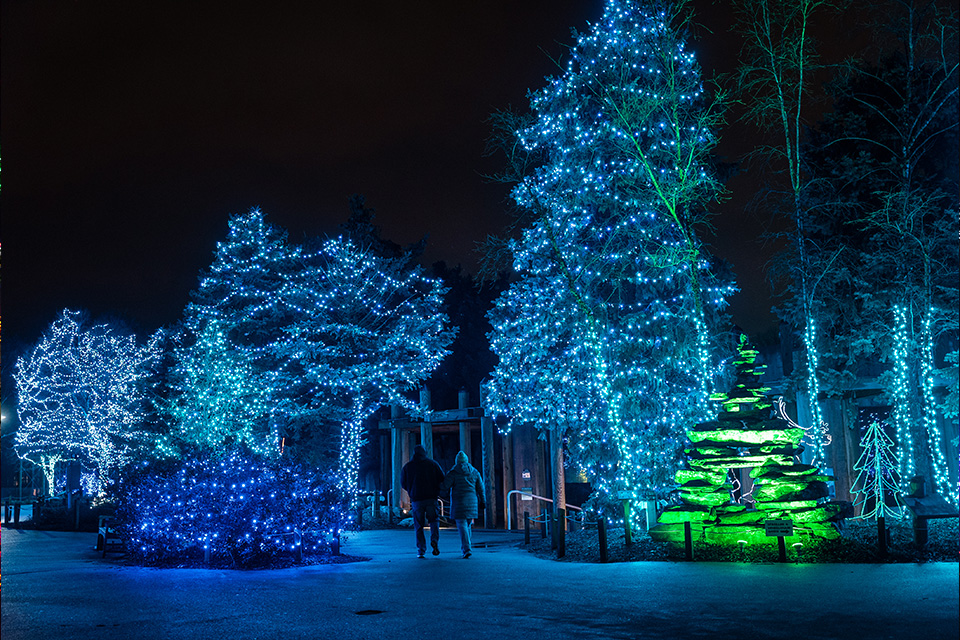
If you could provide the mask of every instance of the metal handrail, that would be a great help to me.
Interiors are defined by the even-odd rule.
[[[387,509],[392,509],[390,498],[393,493],[393,489],[389,489],[386,494],[386,501]],[[440,517],[444,517],[444,507],[445,503],[442,498],[437,498],[440,503],[440,508],[439,513]]]
[[[512,530],[511,521],[510,496],[513,494],[520,494],[551,503],[555,503],[553,499],[548,498],[519,490],[512,490],[508,492],[506,499],[507,501],[507,529],[508,531]],[[578,511],[582,511],[581,507],[565,503],[565,506],[569,509]]]

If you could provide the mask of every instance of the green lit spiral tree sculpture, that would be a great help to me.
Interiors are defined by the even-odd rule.
[[[720,406],[716,420],[698,424],[688,431],[687,466],[676,473],[682,504],[667,508],[649,534],[657,541],[683,543],[685,523],[689,522],[694,539],[716,544],[751,544],[776,543],[777,538],[765,536],[764,522],[773,519],[793,520],[795,533],[787,541],[802,542],[804,538],[834,539],[840,535],[835,523],[840,510],[838,505],[826,503],[828,478],[814,466],[795,462],[804,448],[800,444],[805,431],[776,414],[769,391],[759,380],[766,366],[755,363],[758,352],[749,345],[746,336],[741,336],[736,362],[736,380],[730,392],[713,396]],[[749,469],[752,487],[744,494],[738,474]]]

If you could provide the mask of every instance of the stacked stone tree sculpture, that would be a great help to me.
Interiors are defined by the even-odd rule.
[[[765,366],[754,364],[758,354],[742,335],[735,364],[737,376],[732,391],[715,396],[721,407],[716,420],[698,424],[686,432],[691,445],[684,450],[690,467],[676,472],[682,505],[667,508],[649,533],[654,540],[683,543],[685,523],[690,522],[693,539],[719,544],[756,543],[776,543],[777,538],[765,536],[764,521],[786,519],[794,522],[794,535],[787,539],[791,542],[802,542],[804,538],[835,538],[840,535],[833,521],[840,514],[838,505],[820,503],[828,495],[827,478],[816,467],[795,462],[802,451],[803,430],[774,412],[769,390],[759,382]],[[735,469],[748,469],[754,486],[745,495]]]

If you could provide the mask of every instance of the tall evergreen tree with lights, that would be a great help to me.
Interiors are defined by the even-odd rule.
[[[130,449],[140,446],[140,427],[146,407],[141,382],[147,371],[147,362],[155,356],[150,346],[138,345],[135,336],[123,333],[107,324],[87,326],[80,311],[65,310],[50,326],[29,354],[18,358],[15,376],[20,424],[16,437],[15,449],[20,457],[38,464],[43,470],[50,490],[54,489],[54,475],[58,462],[79,461],[88,472],[85,487],[92,494],[102,494],[106,489],[110,474],[128,461]]]
[[[617,494],[666,490],[676,469],[686,421],[704,417],[720,370],[711,353],[711,331],[732,285],[718,281],[697,234],[707,220],[707,205],[720,189],[707,167],[718,119],[716,104],[704,95],[698,66],[682,35],[685,21],[677,3],[608,0],[601,21],[577,38],[564,72],[531,96],[532,115],[528,126],[515,131],[516,146],[536,168],[521,177],[512,194],[529,221],[520,238],[508,243],[518,280],[500,297],[491,315],[491,345],[501,359],[489,388],[488,402],[494,412],[508,415],[513,423],[529,422],[568,440],[568,448],[593,482],[600,502]]]
[[[242,443],[261,454],[276,455],[280,451],[279,423],[296,411],[296,394],[290,391],[291,380],[284,377],[276,354],[278,341],[284,340],[283,328],[301,311],[290,303],[291,278],[295,271],[295,250],[287,246],[285,234],[267,223],[259,208],[230,217],[227,240],[218,244],[213,264],[201,277],[177,334],[169,392],[165,394],[164,407],[172,425],[172,445],[178,441],[209,446],[222,446],[231,442]]]

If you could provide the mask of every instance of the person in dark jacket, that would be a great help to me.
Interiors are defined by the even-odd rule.
[[[411,461],[403,466],[401,472],[401,486],[409,495],[412,505],[412,513],[419,559],[425,557],[426,545],[424,529],[426,523],[430,524],[432,555],[439,555],[439,526],[437,506],[439,495],[439,488],[444,479],[442,468],[435,461],[428,457],[424,446],[416,445]]]
[[[440,488],[441,495],[445,495],[449,492],[451,500],[451,516],[455,520],[460,536],[463,558],[469,558],[472,554],[472,528],[473,519],[478,517],[479,511],[485,509],[485,494],[483,481],[478,471],[470,464],[467,455],[461,450],[457,455],[455,464],[446,475]]]

